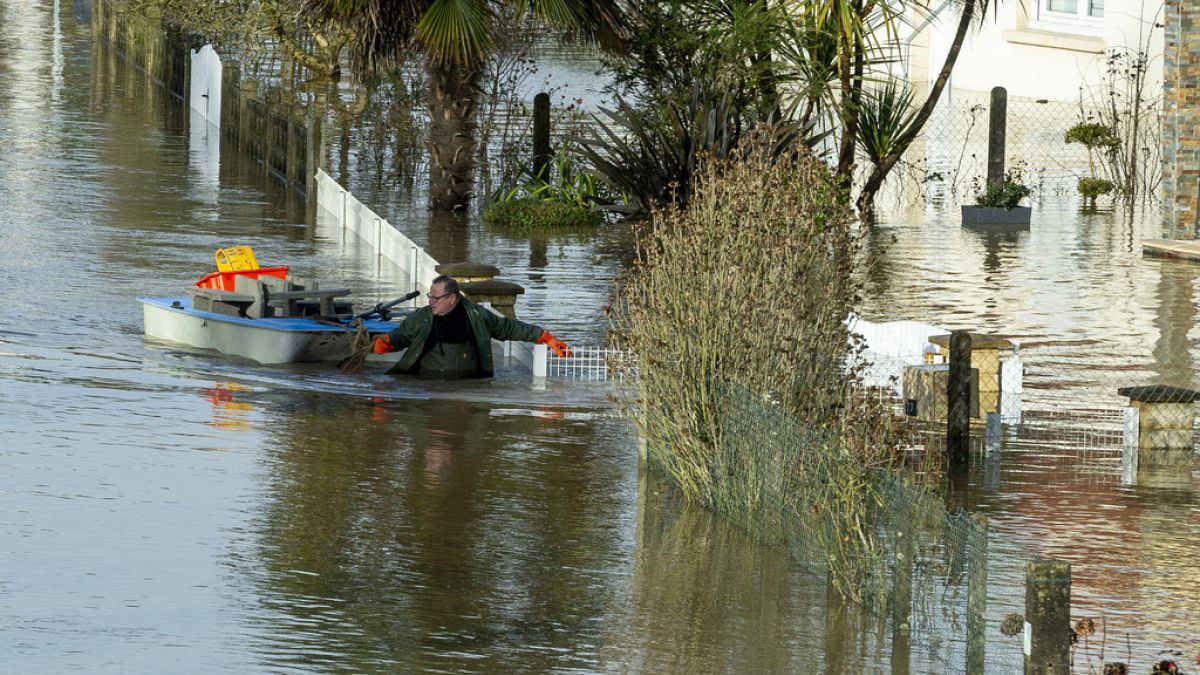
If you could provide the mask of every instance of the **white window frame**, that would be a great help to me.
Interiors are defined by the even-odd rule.
[[[1036,16],[1035,20],[1030,22],[1029,28],[1056,32],[1078,34],[1092,36],[1103,36],[1104,15],[1094,16],[1087,13],[1091,5],[1091,0],[1077,0],[1077,9],[1075,13],[1068,13],[1049,10],[1049,0],[1035,0]]]

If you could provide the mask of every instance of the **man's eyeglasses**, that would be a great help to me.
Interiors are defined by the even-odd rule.
[[[454,294],[452,293],[447,293],[440,295],[434,295],[431,293],[426,293],[426,297],[430,300],[441,300]]]

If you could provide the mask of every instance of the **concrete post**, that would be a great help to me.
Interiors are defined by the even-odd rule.
[[[1051,560],[1030,561],[1027,566],[1025,625],[1025,675],[1068,675],[1070,671],[1070,648],[1071,638],[1070,615],[1071,589],[1071,568],[1069,563]]]
[[[994,87],[991,91],[991,98],[989,112],[989,125],[987,171],[987,186],[997,186],[1003,183],[1005,175],[1006,119],[1007,95],[1006,89],[1002,87]]]
[[[985,516],[975,513],[970,517],[974,527],[967,540],[967,582],[968,586],[967,605],[967,653],[966,674],[971,675],[985,675],[987,587],[988,547],[987,538],[988,524]]]

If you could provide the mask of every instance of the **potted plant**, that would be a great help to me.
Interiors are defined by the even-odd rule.
[[[1021,200],[1030,194],[1030,188],[1007,177],[1001,183],[988,185],[981,193],[977,194],[975,205],[961,205],[963,225],[1020,225],[1029,226],[1032,207],[1020,206]]]

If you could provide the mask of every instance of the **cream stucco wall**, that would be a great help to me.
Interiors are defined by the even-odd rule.
[[[1033,0],[1012,1],[996,4],[994,0],[983,22],[973,27],[960,53],[949,84],[953,89],[985,92],[996,86],[1005,86],[1010,97],[1071,101],[1079,100],[1080,88],[1099,88],[1104,71],[1106,51],[1113,48],[1147,49],[1151,56],[1148,66],[1149,83],[1161,84],[1163,39],[1162,29],[1153,27],[1162,21],[1162,3],[1144,3],[1133,0],[1109,0],[1102,25],[1095,26],[1088,35],[1084,30],[1038,21]],[[940,68],[954,33],[956,15],[948,9],[926,29],[905,39],[910,45],[909,80],[915,84],[927,82]],[[918,27],[923,20],[915,20]]]

